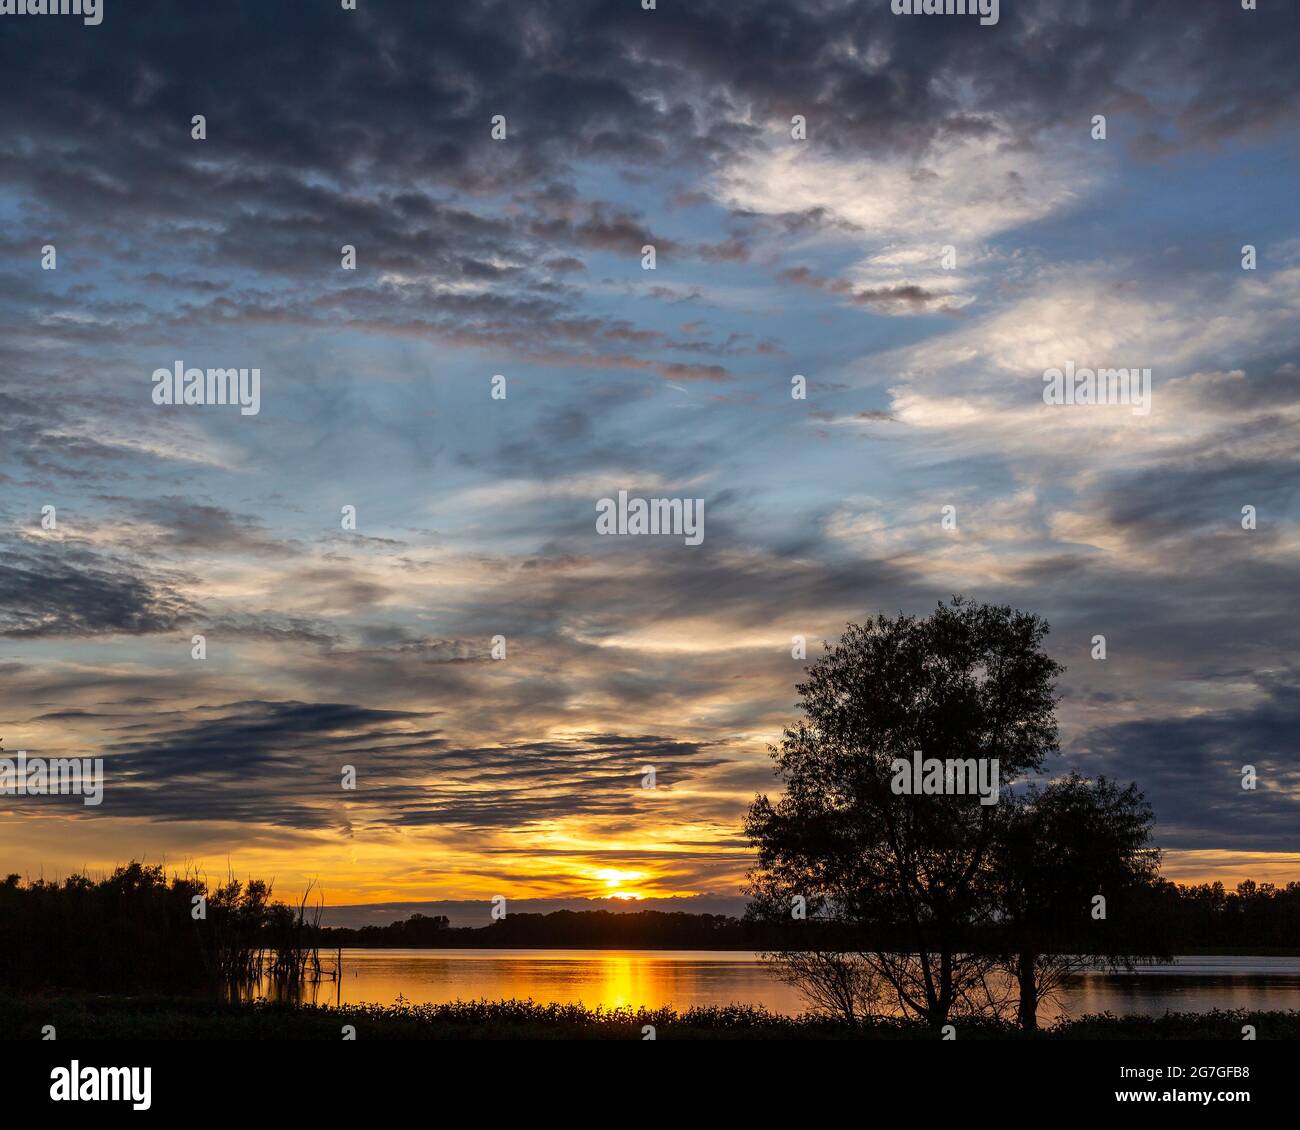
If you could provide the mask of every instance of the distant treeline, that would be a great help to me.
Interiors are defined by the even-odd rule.
[[[386,926],[321,929],[321,947],[555,948],[719,949],[766,950],[796,945],[802,923],[778,924],[740,919],[726,915],[652,911],[559,911],[548,914],[510,913],[504,918],[479,927],[450,927],[447,917],[418,914]],[[1300,881],[1283,886],[1246,880],[1231,891],[1219,883],[1185,886],[1162,880],[1126,896],[1110,913],[1113,927],[1149,944],[1156,951],[1174,953],[1205,949],[1267,949],[1300,948]],[[867,940],[839,927],[826,928],[846,950]],[[888,945],[889,939],[876,933],[869,941]],[[1057,942],[1062,952],[1068,952],[1069,938]],[[978,948],[980,939],[972,936],[970,943]]]
[[[1163,880],[1137,893],[1132,910],[1144,918],[1144,927],[1167,939],[1176,953],[1194,949],[1255,949],[1300,948],[1300,880],[1280,886],[1248,880],[1238,884],[1234,890],[1227,890],[1221,882],[1186,886]]]
[[[547,914],[510,912],[503,918],[479,927],[450,927],[447,917],[418,914],[383,927],[322,928],[322,948],[359,946],[388,947],[720,949],[762,949],[777,945],[787,932],[783,927],[744,921],[726,915],[652,911],[617,912],[601,910],[581,911],[559,910]]]

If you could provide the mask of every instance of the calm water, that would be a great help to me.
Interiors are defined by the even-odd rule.
[[[399,995],[414,1003],[513,998],[597,1006],[673,1006],[681,1010],[695,1005],[762,1004],[772,1011],[795,1014],[807,1008],[796,991],[774,980],[754,954],[730,951],[672,951],[344,949],[341,983],[321,983],[315,996],[322,1002],[394,1004]],[[1047,1022],[1061,1010],[1070,1015],[1108,1011],[1118,1014],[1159,1014],[1169,1011],[1202,1011],[1214,1008],[1300,1009],[1300,957],[1186,957],[1169,966],[1145,967],[1139,975],[1088,973],[1073,980],[1058,1009],[1045,1007],[1040,1016]],[[334,954],[322,954],[322,964],[332,965]]]

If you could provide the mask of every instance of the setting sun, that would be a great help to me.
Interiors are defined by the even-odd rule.
[[[595,878],[602,880],[610,890],[608,897],[618,898],[625,900],[639,900],[642,896],[638,893],[620,889],[623,883],[640,880],[648,877],[646,872],[627,871],[612,869],[603,869],[595,873]]]

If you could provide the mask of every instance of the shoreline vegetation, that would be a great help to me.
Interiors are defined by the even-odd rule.
[[[353,1025],[357,1039],[399,1041],[487,1039],[698,1040],[801,1039],[931,1041],[941,1037],[922,1020],[871,1017],[852,1024],[812,1013],[791,1017],[741,1005],[675,1010],[671,1008],[587,1008],[579,1004],[541,1004],[530,1000],[460,1001],[443,1004],[330,1005],[218,1001],[196,997],[0,995],[0,1040],[39,1039],[44,1026],[53,1025],[60,1040],[273,1040],[322,1041],[343,1039],[343,1026]],[[956,1037],[963,1040],[1121,1041],[1241,1040],[1244,1025],[1253,1025],[1259,1040],[1300,1040],[1300,1011],[1215,1010],[1204,1013],[1167,1013],[1162,1017],[1087,1015],[1027,1031],[1011,1021],[975,1017],[955,1020]]]

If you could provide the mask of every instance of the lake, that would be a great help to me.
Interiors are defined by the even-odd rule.
[[[322,1003],[394,1003],[401,996],[411,1003],[440,1003],[455,1000],[530,998],[541,1003],[581,1003],[587,1006],[672,1006],[680,1010],[693,1006],[733,1004],[762,1005],[774,1012],[797,1014],[807,1009],[798,992],[774,979],[754,953],[731,951],[637,951],[462,949],[344,949],[342,981],[320,983],[311,995]],[[1162,1015],[1165,1011],[1204,1011],[1214,1008],[1300,1009],[1300,957],[1178,957],[1175,964],[1145,967],[1137,974],[1086,973],[1073,979],[1057,1008],[1046,1004],[1039,1015],[1046,1023],[1062,1012],[1072,1016],[1109,1011],[1118,1014]],[[334,953],[322,954],[322,965],[333,966]]]

